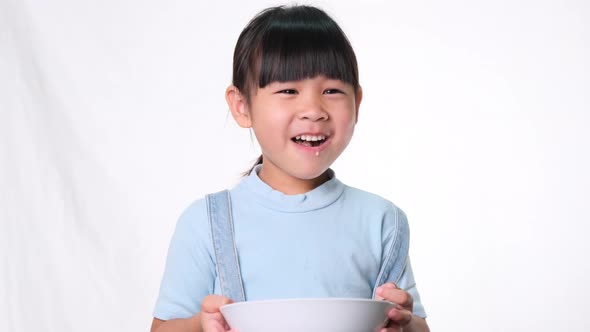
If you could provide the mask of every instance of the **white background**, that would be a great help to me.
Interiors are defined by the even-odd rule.
[[[350,146],[333,166],[343,182],[385,196],[406,211],[412,228],[411,256],[432,331],[589,331],[589,270],[590,126],[590,5],[585,1],[466,1],[333,1],[312,2],[328,11],[341,24],[356,50],[365,94],[357,130]],[[264,1],[42,0],[0,0],[0,307],[2,331],[148,331],[168,244],[178,215],[194,198],[234,185],[259,152],[248,131],[234,125],[222,95],[231,78],[231,57],[239,32],[256,12],[277,2]]]

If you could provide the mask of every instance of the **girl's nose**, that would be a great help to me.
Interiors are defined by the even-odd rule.
[[[328,120],[328,114],[323,106],[319,100],[315,100],[306,104],[302,109],[299,114],[299,118],[303,120],[308,120],[316,122],[317,121],[323,121]]]

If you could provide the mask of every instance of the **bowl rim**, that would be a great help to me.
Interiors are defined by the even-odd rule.
[[[235,307],[244,305],[262,303],[274,303],[297,302],[348,302],[381,303],[389,305],[395,305],[395,303],[389,301],[383,300],[363,298],[353,298],[331,297],[324,297],[320,298],[291,298],[273,299],[257,300],[237,302],[232,303],[221,306],[220,309],[231,307]]]

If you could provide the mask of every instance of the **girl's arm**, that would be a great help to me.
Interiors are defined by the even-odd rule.
[[[150,332],[203,332],[201,324],[200,312],[190,318],[184,319],[175,319],[166,321],[155,318],[153,320]]]
[[[200,312],[187,319],[174,319],[166,321],[154,318],[152,323],[151,332],[231,332],[228,325],[220,312],[220,307],[234,302],[232,300],[226,297],[217,295],[208,295],[203,300]]]
[[[195,314],[201,311],[202,301],[208,294],[213,293],[216,275],[213,250],[209,230],[209,223],[207,217],[207,207],[205,201],[201,199],[194,202],[181,214],[177,223],[169,246],[164,273],[162,278],[159,295],[153,313],[153,320],[151,332],[164,332],[168,331],[189,332],[211,332],[216,330],[203,328],[201,316]]]

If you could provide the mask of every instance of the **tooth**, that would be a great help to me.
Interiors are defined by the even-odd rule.
[[[300,140],[301,138],[301,136],[296,136],[295,138],[296,140]]]
[[[312,141],[317,141],[318,139],[318,137],[316,136],[314,136],[312,137],[311,138]]]

